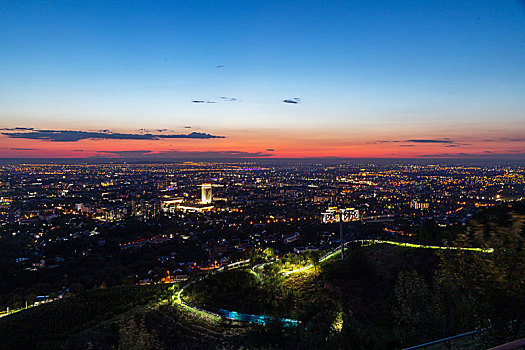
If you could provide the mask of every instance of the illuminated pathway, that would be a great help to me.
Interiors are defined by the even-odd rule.
[[[223,318],[245,322],[260,324],[264,325],[270,318],[266,316],[244,314],[240,314],[234,311],[230,311],[221,309],[219,314],[206,310],[198,308],[187,303],[182,298],[182,294],[184,290],[197,281],[192,281],[181,288],[177,294],[176,298],[178,303],[186,308],[199,315],[214,319],[215,320]],[[404,247],[426,249],[449,250],[459,250],[472,251],[484,253],[494,253],[494,248],[482,248],[435,246],[407,243],[381,240],[353,240],[345,243],[345,246],[351,243],[361,243],[361,246],[367,246],[375,244],[387,244]],[[320,258],[319,263],[324,262],[340,254],[340,247],[336,247]],[[290,271],[283,272],[284,276],[308,270],[314,267],[312,263],[301,268]],[[268,264],[276,262],[273,261],[255,265],[249,271],[260,277],[259,269]],[[300,321],[289,319],[280,319],[285,326],[296,326]],[[248,260],[228,265],[233,268],[246,266]],[[225,269],[222,267],[215,271],[220,272]],[[199,281],[205,278],[205,276],[196,280]]]
[[[196,282],[196,281],[192,281],[181,288],[177,293],[176,300],[179,304],[188,310],[198,315],[216,320],[224,318],[241,322],[246,322],[263,325],[274,319],[273,317],[264,315],[254,315],[234,312],[222,309],[219,310],[220,314],[215,313],[208,310],[200,309],[185,302],[182,297],[183,291],[192,284]],[[301,322],[293,319],[281,318],[280,320],[285,327],[296,326]],[[230,268],[244,267],[250,261],[248,260],[227,265]],[[216,270],[216,272],[220,272],[224,270],[224,266]],[[200,281],[206,277],[205,275],[197,280]],[[176,299],[174,295],[172,299]]]
[[[381,244],[387,244],[399,246],[404,247],[426,249],[449,250],[458,250],[473,251],[485,253],[493,253],[495,249],[491,248],[477,248],[463,247],[435,246],[416,244],[382,240],[353,240],[345,243],[345,246],[351,243],[362,243],[362,246],[366,245]],[[340,247],[338,247],[331,251],[324,256],[320,259],[320,263],[330,259],[336,255],[340,254]],[[303,267],[295,270],[284,272],[283,275],[287,276],[291,274],[308,270],[314,267],[312,264]],[[251,270],[258,274],[254,269],[255,265]],[[263,263],[256,268],[262,267]]]
[[[182,306],[197,314],[197,315],[204,316],[211,319],[216,320],[221,319],[221,316],[217,314],[210,311],[198,308],[191,305],[185,302],[182,298],[182,294],[184,290],[185,289],[194,283],[196,281],[192,281],[181,288],[177,294],[177,302]],[[199,281],[202,279],[200,277]],[[175,295],[173,298],[175,299]]]
[[[404,247],[419,248],[428,249],[451,250],[456,250],[473,251],[485,253],[493,253],[495,249],[491,248],[480,248],[460,247],[438,246],[423,245],[407,243],[391,241],[375,240],[364,240],[367,241],[372,241],[372,244],[377,243],[382,243],[400,246]]]

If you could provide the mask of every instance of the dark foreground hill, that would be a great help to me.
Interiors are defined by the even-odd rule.
[[[173,293],[166,285],[124,286],[93,290],[59,301],[22,311],[0,320],[0,347],[7,349],[67,349],[90,348],[98,349],[213,348],[220,346],[227,348],[247,347],[306,348],[340,335],[343,322],[347,326],[351,320],[361,332],[359,344],[377,345],[392,341],[390,332],[383,332],[384,336],[371,338],[369,334],[391,323],[391,313],[395,282],[400,272],[404,270],[415,271],[425,279],[430,279],[439,262],[434,252],[387,246],[373,246],[355,250],[346,261],[335,261],[322,265],[318,270],[285,279],[274,275],[259,279],[246,270],[233,270],[212,276],[195,285],[185,296],[189,301],[212,310],[221,308],[252,313],[291,317],[301,320],[309,331],[303,335],[305,327],[283,330],[278,324],[261,327],[208,319],[193,315],[168,301]]]
[[[365,247],[350,247],[345,261],[332,260],[306,272],[282,277],[279,264],[268,265],[259,276],[247,269],[236,269],[211,275],[195,283],[184,292],[184,300],[213,312],[220,309],[267,316],[292,318],[301,321],[298,327],[284,327],[280,322],[270,322],[264,327],[229,321],[194,312],[172,300],[178,286],[171,289],[162,285],[140,286],[124,286],[90,291],[60,301],[16,313],[0,320],[0,348],[13,349],[233,349],[241,348],[280,349],[397,349],[481,328],[488,329],[482,336],[459,344],[460,348],[481,349],[519,338],[525,334],[525,215],[506,212],[500,221],[488,214],[477,220],[453,242],[455,246],[494,247],[493,253],[453,250],[443,251],[393,246],[381,244]]]
[[[161,285],[149,285],[147,286],[122,286],[104,289],[91,290],[76,296],[69,297],[62,300],[27,309],[0,319],[0,347],[6,349],[47,349],[60,348],[66,340],[73,338],[82,332],[116,316],[128,311],[138,306],[142,306],[166,297],[167,286]]]
[[[278,272],[263,274],[259,277],[247,270],[233,270],[211,276],[192,286],[186,294],[186,299],[192,304],[214,311],[225,309],[244,313],[296,319],[302,321],[302,326],[292,329],[283,330],[269,326],[251,334],[255,344],[262,346],[271,341],[275,347],[294,348],[310,348],[314,346],[326,346],[334,348],[381,348],[385,346],[392,348],[400,346],[393,327],[394,321],[393,311],[397,305],[395,290],[397,280],[402,273],[412,276],[425,285],[431,284],[440,259],[433,250],[403,248],[387,245],[376,245],[353,250],[345,261],[334,260],[306,273],[295,274],[287,278],[281,277]]]

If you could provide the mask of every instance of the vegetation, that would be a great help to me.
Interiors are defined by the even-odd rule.
[[[176,290],[168,290],[165,285],[125,286],[91,290],[66,299],[23,311],[0,320],[0,337],[4,348],[31,348],[162,349],[215,348],[220,345],[226,348],[264,348],[301,349],[319,348],[336,349],[368,349],[401,348],[478,329],[485,329],[465,347],[482,348],[504,343],[525,336],[525,209],[514,207],[488,209],[472,220],[468,227],[443,230],[431,225],[421,231],[423,240],[414,239],[413,243],[435,244],[445,241],[454,246],[494,248],[493,253],[479,251],[422,249],[382,244],[368,246],[350,245],[344,261],[335,259],[321,262],[319,252],[286,255],[275,262],[267,264],[256,275],[249,269],[234,269],[210,275],[186,288],[183,298],[191,304],[212,311],[220,309],[260,315],[274,316],[275,322],[259,326],[203,316],[169,301]],[[283,317],[301,320],[298,327],[284,327],[278,320]],[[272,259],[274,252],[268,249],[253,255],[256,261]],[[312,269],[285,277],[281,272],[309,265],[314,265]],[[435,229],[430,236],[423,232],[429,228]]]
[[[0,318],[0,347],[7,349],[39,349],[57,348],[67,339],[106,320],[110,319],[137,306],[164,299],[170,295],[166,285],[151,285],[139,286],[123,286],[93,290],[58,301],[21,311],[8,317]]]
[[[405,268],[417,270],[430,276],[440,261],[433,251],[402,248],[383,245],[355,249],[346,261],[333,261],[312,269],[307,273],[294,274],[287,278],[281,275],[278,264],[266,265],[262,277],[258,277],[246,270],[237,269],[210,276],[187,290],[186,300],[194,305],[211,310],[225,309],[254,314],[262,314],[302,320],[301,326],[296,328],[288,327],[284,329],[278,324],[272,324],[264,328],[257,328],[249,334],[254,346],[262,346],[271,338],[274,346],[286,348],[308,348],[330,344],[335,348],[344,347],[351,343],[355,346],[366,348],[381,347],[381,344],[395,344],[396,338],[394,332],[388,328],[392,321],[390,302],[394,295],[394,286],[398,273]],[[305,258],[306,264],[312,261]]]
[[[477,329],[486,329],[477,340],[479,347],[500,344],[524,335],[525,285],[525,216],[518,206],[511,210],[489,209],[477,216],[466,229],[460,231],[456,228],[444,230],[426,223],[422,231],[434,229],[431,238],[424,232],[422,243],[429,244],[446,243],[460,247],[494,248],[494,253],[477,251],[417,249],[383,245],[364,247],[352,247],[345,261],[332,261],[310,271],[285,278],[280,274],[293,260],[285,258],[273,264],[265,265],[259,278],[247,270],[236,270],[212,276],[188,289],[188,301],[212,310],[220,308],[242,312],[294,318],[302,320],[302,326],[295,329],[284,329],[278,324],[255,330],[250,336],[255,345],[262,345],[271,338],[274,346],[285,348],[308,348],[315,346],[334,348],[397,348],[434,340]],[[295,262],[299,266],[310,263],[317,265],[315,256]]]

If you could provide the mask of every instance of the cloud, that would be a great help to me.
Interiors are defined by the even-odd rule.
[[[455,143],[455,142],[449,139],[440,139],[442,140],[436,139],[410,139],[403,142],[418,143],[441,143],[450,144]]]
[[[450,148],[455,147],[460,147],[460,145],[458,144],[449,144],[443,147],[446,147]]]
[[[221,96],[220,99],[226,102],[233,102],[240,101],[237,98],[229,97]]]
[[[28,132],[3,132],[2,134],[12,138],[43,140],[54,142],[74,142],[87,139],[95,139],[99,140],[104,139],[129,140],[148,140],[171,139],[201,139],[226,138],[223,136],[217,136],[206,133],[196,132],[192,132],[188,134],[153,134],[149,133],[143,134],[116,133],[110,132],[95,132],[85,131],[63,130],[39,130],[33,129]]]
[[[33,151],[37,149],[32,148],[20,148],[12,147],[14,148],[10,148],[10,150],[19,151]]]
[[[164,160],[176,158],[181,159],[194,159],[198,158],[202,159],[219,158],[261,158],[270,157],[271,154],[263,152],[226,151],[176,151],[176,150],[156,152],[149,150],[121,151],[104,151],[98,151],[99,154],[95,157],[105,156],[103,157],[113,157],[129,159],[141,159]]]
[[[223,136],[217,136],[206,133],[196,132],[192,132],[189,134],[178,134],[158,135],[149,135],[154,137],[151,139],[158,139],[165,138],[170,139],[179,138],[200,139],[221,138],[226,138]]]
[[[486,139],[482,141],[487,142],[503,142],[501,141],[508,142],[525,142],[525,138],[516,138],[502,137],[504,138],[492,139]]]
[[[299,99],[301,98],[293,98],[291,99],[286,99],[282,100],[282,102],[290,104],[299,104],[301,100]]]
[[[0,130],[11,131],[15,131],[34,130],[34,128],[19,127],[16,127],[12,128],[0,128]]]
[[[271,148],[267,148],[266,151],[270,152],[274,152],[275,150]]]
[[[399,145],[399,147],[414,147],[414,145]]]
[[[500,140],[504,141],[517,142],[525,142],[525,138],[500,138]]]
[[[97,151],[98,153],[107,154],[111,154],[116,155],[120,157],[126,158],[130,158],[147,155],[152,153],[152,151],[148,150],[133,150],[131,151]]]
[[[190,126],[184,126],[184,128],[189,129],[193,128]]]
[[[214,101],[204,100],[193,100],[190,102],[194,103],[201,104],[203,103],[212,104],[216,103]]]
[[[465,152],[454,153],[427,154],[419,155],[420,158],[445,158],[468,159],[477,159],[481,158],[488,159],[498,159],[517,160],[521,160],[525,159],[525,152],[521,151],[520,153],[517,152],[497,153],[490,151],[485,151],[482,153],[463,153]]]
[[[380,140],[373,142],[377,144],[388,143],[405,143],[426,144],[434,143],[439,144],[455,144],[455,141],[446,138],[442,139],[420,139],[398,140]]]
[[[224,65],[216,65],[216,68],[223,68],[226,66]]]

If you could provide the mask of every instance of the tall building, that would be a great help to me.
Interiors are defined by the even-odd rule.
[[[212,203],[212,184],[208,183],[201,185],[201,204],[208,204]]]
[[[421,202],[417,199],[413,199],[410,203],[410,207],[414,209],[428,209],[429,207],[429,203],[427,202]]]

